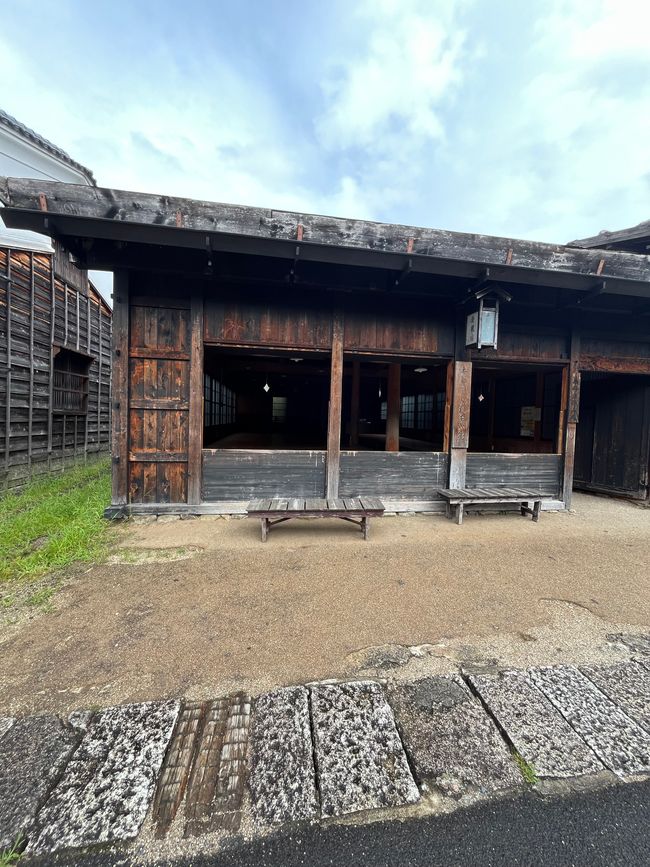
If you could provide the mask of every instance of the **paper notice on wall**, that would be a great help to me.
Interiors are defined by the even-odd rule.
[[[520,435],[526,437],[534,437],[535,429],[535,423],[541,420],[541,408],[533,406],[521,406]]]

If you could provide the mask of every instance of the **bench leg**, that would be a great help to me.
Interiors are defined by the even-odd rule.
[[[366,540],[368,539],[369,527],[369,517],[363,517],[361,521],[361,527],[363,535],[363,539]]]
[[[524,503],[523,502],[520,506],[521,515],[525,517],[528,513],[528,511],[529,511]]]
[[[445,500],[445,507],[446,515],[447,519],[451,519],[453,517],[452,512],[452,508],[448,500]]]
[[[538,522],[541,509],[541,500],[535,500],[534,505],[532,519],[534,522]]]
[[[456,517],[456,521],[458,525],[462,525],[463,520],[464,503],[459,503],[457,506]]]
[[[267,542],[268,530],[268,518],[261,518],[261,538],[263,542]]]

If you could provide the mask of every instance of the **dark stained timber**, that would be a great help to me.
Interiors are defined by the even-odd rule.
[[[61,468],[108,450],[110,417],[108,388],[99,388],[100,381],[107,382],[110,376],[111,312],[78,268],[74,284],[66,282],[59,274],[59,266],[49,254],[0,247],[0,490],[20,488],[31,477]],[[80,345],[87,369],[83,400],[74,416],[57,413],[55,401],[62,393],[54,388],[56,359],[60,352],[76,351]],[[68,277],[76,265],[62,269]],[[66,380],[70,384],[77,375],[69,374]],[[74,315],[78,308],[81,312],[79,319]],[[88,311],[92,320],[89,328]]]

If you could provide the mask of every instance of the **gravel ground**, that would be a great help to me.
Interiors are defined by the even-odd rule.
[[[73,709],[165,697],[204,698],[243,688],[254,694],[283,684],[378,672],[405,679],[455,671],[459,662],[479,669],[499,665],[613,662],[630,656],[623,648],[605,639],[612,632],[646,632],[650,624],[650,512],[623,501],[576,494],[573,513],[544,513],[537,525],[516,515],[471,516],[461,528],[439,516],[389,517],[371,522],[370,542],[342,521],[292,521],[276,530],[265,545],[260,542],[258,521],[206,518],[123,525],[120,547],[112,562],[72,573],[54,598],[52,612],[0,631],[0,714]]]

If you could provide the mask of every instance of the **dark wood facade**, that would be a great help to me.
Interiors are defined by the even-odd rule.
[[[597,251],[252,209],[129,193],[11,180],[3,194],[8,220],[16,226],[54,230],[88,266],[116,268],[113,357],[113,514],[143,511],[212,512],[241,511],[249,499],[259,497],[379,496],[390,509],[442,509],[438,489],[503,485],[537,491],[557,506],[570,506],[576,460],[582,485],[589,444],[580,412],[594,376],[608,380],[610,394],[632,380],[643,387],[650,381],[650,257],[635,254]],[[465,318],[480,288],[505,287],[512,300],[501,305],[498,348],[477,350],[465,346]],[[304,448],[287,441],[274,448],[273,393],[264,378],[305,380],[297,402],[303,407]],[[615,450],[638,499],[648,497],[648,416],[635,410],[635,447],[627,447],[631,431],[612,422]],[[235,381],[241,386],[240,411],[255,419],[254,400],[269,418],[269,430],[250,429],[251,447],[235,435],[231,399]],[[203,391],[217,365],[230,365],[228,383],[221,374],[216,393]],[[369,393],[378,412],[371,425],[363,429]],[[417,387],[418,375],[427,377],[426,395]],[[609,415],[622,411],[615,401]]]
[[[69,262],[67,254],[59,246],[54,255],[0,247],[0,490],[18,488],[32,476],[58,469],[109,449],[112,340],[112,318],[110,309],[88,282],[87,274]]]

